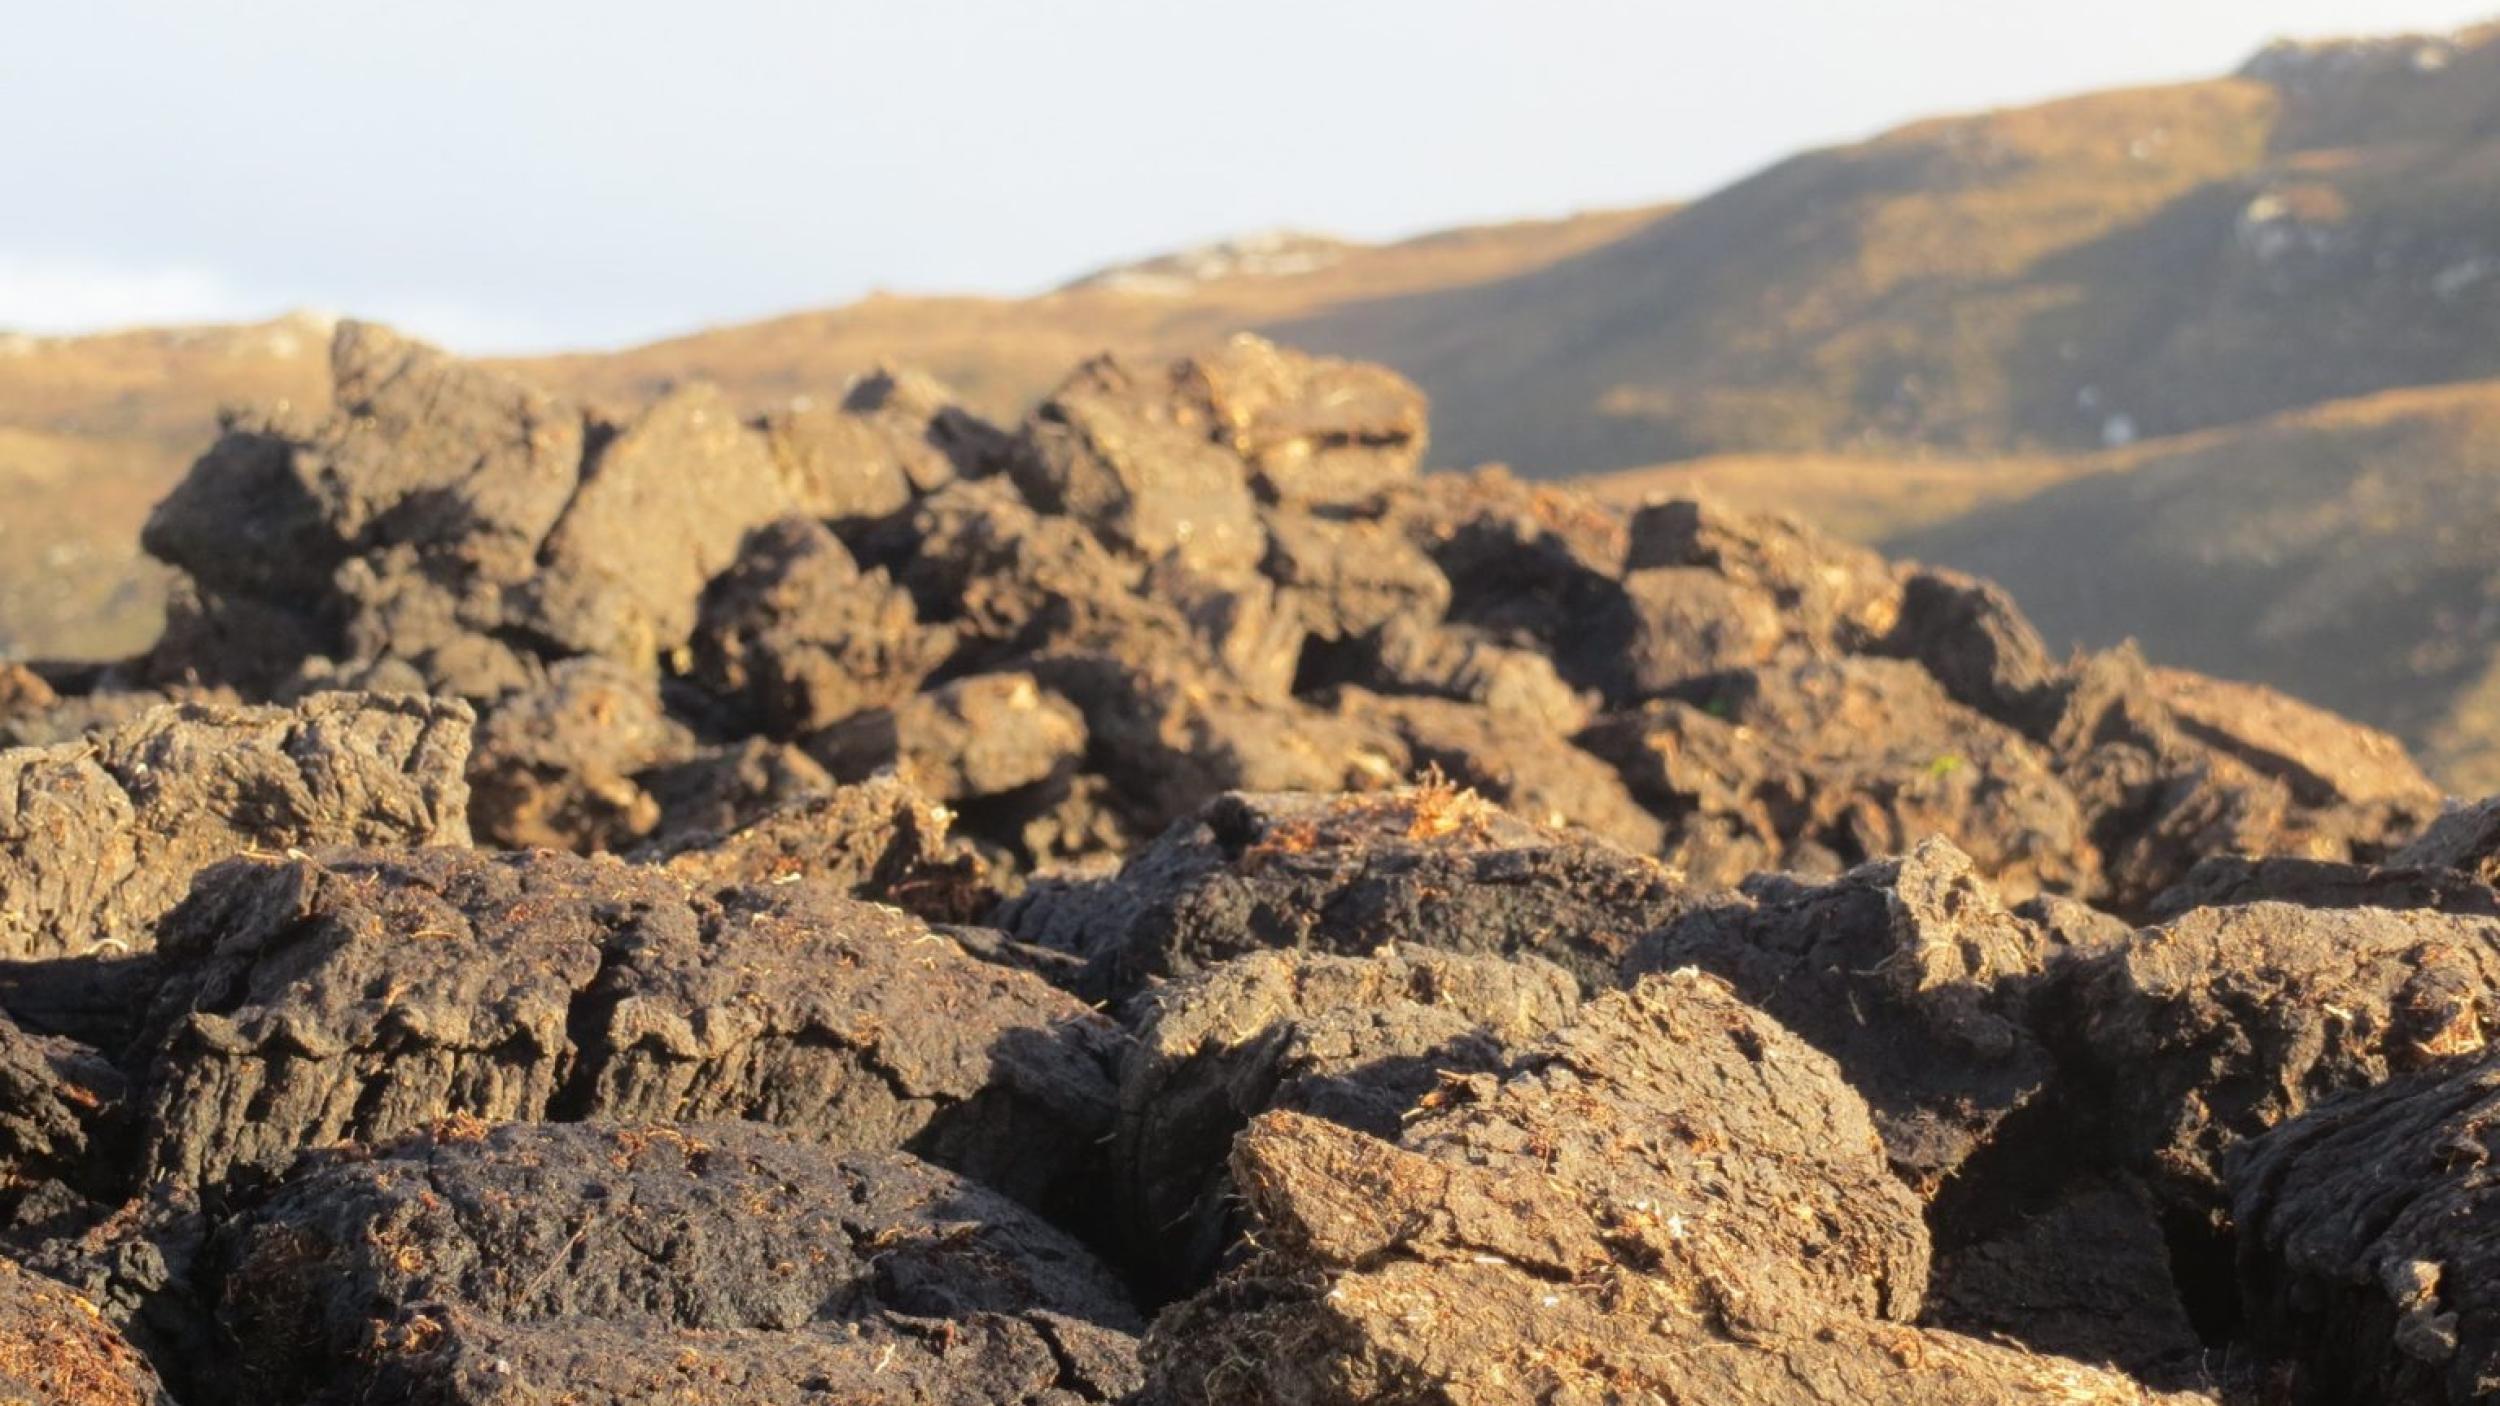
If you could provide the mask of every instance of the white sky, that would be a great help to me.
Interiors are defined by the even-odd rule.
[[[470,351],[615,344],[894,289],[1029,292],[1105,262],[1277,225],[1380,238],[1478,220],[1692,197],[1799,148],[1855,138],[1915,116],[2228,71],[2271,36],[2453,28],[2500,8],[2500,0],[1652,0],[884,0],[880,4],[629,0],[13,0],[0,40],[0,327],[42,331],[263,316],[300,305],[385,318]]]

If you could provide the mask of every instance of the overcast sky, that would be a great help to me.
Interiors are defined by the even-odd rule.
[[[0,48],[0,327],[42,331],[254,317],[302,306],[382,317],[470,351],[606,345],[894,290],[1031,292],[1101,263],[1278,225],[1378,238],[1466,222],[1695,196],[1800,147],[1853,139],[1915,116],[2228,71],[2269,37],[2458,27],[2500,0],[1651,0],[889,0],[882,4],[612,0],[64,0],[13,5]]]

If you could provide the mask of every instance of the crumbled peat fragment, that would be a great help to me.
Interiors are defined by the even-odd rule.
[[[1339,712],[1384,728],[1405,744],[1413,767],[1443,776],[1523,818],[1554,828],[1579,827],[1639,854],[1658,854],[1664,841],[1664,827],[1636,802],[1615,770],[1562,737],[1531,722],[1443,698],[1382,697],[1354,687],[1339,694]]]
[[[2213,1384],[2219,1371],[2248,1372],[2220,1354],[2233,1312],[2225,1259],[2206,1212],[2160,1199],[2125,1153],[2110,1080],[2098,1077],[2046,1033],[2066,1019],[2073,969],[2137,940],[2125,924],[2073,901],[2043,895],[2008,911],[1951,846],[1933,839],[1899,860],[1881,861],[1822,886],[1762,875],[1745,885],[1752,906],[1706,911],[1662,933],[1657,962],[1689,961],[1718,972],[1839,1062],[1869,1104],[1897,1172],[1924,1196],[1936,1251],[1924,1321],[1933,1327],[2126,1370],[2149,1384],[2180,1388]]]
[[[1904,579],[1898,616],[1876,652],[1918,662],[1955,701],[2036,739],[2053,727],[2058,706],[2059,669],[2042,640],[2009,594],[1993,583],[1944,569],[1918,568]]]
[[[2165,668],[2153,671],[2153,687],[2182,732],[2288,786],[2297,807],[2319,810],[2339,808],[2346,812],[2341,837],[2376,850],[2414,832],[2439,812],[2441,796],[2395,738],[2263,686]]]
[[[1452,589],[1432,560],[1391,525],[1375,520],[1347,520],[1278,513],[1267,517],[1269,543],[1263,569],[1273,581],[1286,607],[1314,637],[1334,641],[1357,639],[1392,626],[1429,627],[1443,617]]]
[[[2260,687],[2149,667],[2130,646],[2055,666],[2008,594],[1993,584],[1946,571],[1921,569],[1908,577],[1899,621],[1878,651],[1917,661],[1957,700],[2041,743],[2087,816],[2113,904],[2133,913],[2203,858],[2228,854],[2277,855],[2336,861],[2375,862],[2437,812],[2439,795],[2391,737]]]
[[[20,661],[0,662],[0,727],[14,726],[22,720],[38,716],[56,708],[61,702],[60,694],[51,681],[33,667]]]
[[[2395,851],[2388,862],[2398,867],[2431,867],[2452,870],[2489,885],[2500,878],[2500,797],[2494,797],[2445,809],[2422,833]]]
[[[695,746],[689,731],[665,712],[654,678],[592,655],[557,663],[537,685],[506,697],[481,725],[471,766],[472,816],[480,841],[507,847],[606,851],[626,849],[654,831],[662,820],[660,805],[640,784],[638,774],[687,758]]]
[[[1868,1103],[1895,1168],[1914,1185],[1930,1192],[1990,1142],[2001,1123],[2040,1096],[2052,1078],[2052,1057],[2028,1026],[2027,1002],[2060,949],[2043,931],[2008,912],[1962,851],[1932,838],[1901,859],[1877,861],[1823,885],[1763,875],[1748,884],[1746,898],[1692,912],[1664,930],[1636,965],[1661,970],[1695,965],[1709,971],[1834,1060]]]
[[[2383,734],[2252,685],[2223,685],[2173,671],[2153,670],[2130,645],[2080,659],[2059,681],[2057,713],[2041,741],[2086,819],[2089,835],[2101,858],[2106,903],[2120,913],[2138,913],[2207,855],[2280,855],[2352,862],[2374,862],[2429,821],[2438,808],[2438,793]],[[2307,747],[2334,761],[2323,772],[2291,762],[2286,754]]]
[[[2152,899],[2146,916],[2155,923],[2166,922],[2198,909],[2274,901],[2315,908],[2414,909],[2500,917],[2500,895],[2481,879],[2441,866],[2371,865],[2303,858],[2218,855],[2198,861],[2182,880]]]
[[[1970,1336],[2122,1369],[2149,1383],[2178,1386],[2209,1382],[2217,1375],[2203,1325],[2189,1306],[2159,1205],[2135,1178],[2103,1170],[2066,1167],[2030,1187],[2000,1168],[1981,1168],[1975,1182],[1952,1185],[1929,1215],[1937,1239],[1924,1322]]]
[[[953,647],[951,632],[922,626],[909,595],[891,583],[882,567],[863,572],[844,545],[813,518],[789,518],[773,522],[751,534],[735,564],[711,582],[702,599],[700,623],[693,640],[694,678],[744,710],[753,725],[776,737],[794,738],[867,709],[895,704],[910,697]]]
[[[1860,652],[1887,636],[1898,624],[1905,590],[1897,572],[1874,552],[1826,535],[1785,514],[1742,511],[1707,499],[1676,499],[1647,504],[1632,515],[1628,527],[1625,565],[1629,572],[1657,569],[1705,569],[1740,588],[1762,593],[1776,605],[1786,633],[1814,653]]]
[[[1622,642],[1620,582],[1626,551],[1626,524],[1623,515],[1584,496],[1553,486],[1524,483],[1500,469],[1426,476],[1398,501],[1388,517],[1433,560],[1452,587],[1449,620],[1554,655],[1558,670],[1576,687],[1595,687],[1620,677],[1620,662],[1605,655]]]
[[[1361,956],[1393,943],[1491,955],[1527,954],[1555,961],[1593,989],[1611,985],[1642,934],[1679,916],[1698,901],[1670,870],[1593,838],[1529,825],[1466,791],[1436,784],[1370,797],[1234,794],[1215,801],[1196,820],[1175,826],[1109,878],[1038,888],[1002,907],[999,924],[1023,940],[1075,952],[1089,963],[1087,994],[1123,998],[1151,979],[1185,974],[1251,951],[1294,948]]]
[[[1585,1006],[1579,1021],[1533,1049],[1509,1079],[1461,1080],[1395,1144],[1293,1112],[1264,1114],[1237,1143],[1234,1171],[1251,1211],[1258,1254],[1204,1293],[1158,1317],[1148,1339],[1149,1399],[1196,1403],[1626,1400],[1841,1402],[2149,1401],[2137,1383],[2089,1367],[1908,1326],[1926,1276],[1927,1242],[1914,1199],[1886,1172],[1871,1124],[1831,1063],[1697,973],[1656,976]]]
[[[2071,1065],[2110,1110],[2119,1160],[2149,1178],[2166,1207],[2190,1219],[2217,1219],[2222,1209],[2221,1161],[2233,1146],[2298,1116],[2324,1099],[2380,1084],[2391,1076],[2483,1050],[2500,1022],[2500,919],[2366,908],[2311,908],[2262,902],[2196,911],[2065,969],[2048,1002]]]
[[[1133,1017],[1138,1033],[1123,1062],[1119,1117],[1112,1149],[1112,1186],[1127,1260],[1159,1290],[1174,1294],[1201,1288],[1240,1237],[1239,1212],[1226,1161],[1235,1135],[1262,1111],[1288,1108],[1394,1141],[1407,1117],[1452,1074],[1497,1071],[1521,1048],[1571,1019],[1581,1000],[1570,974],[1538,958],[1500,958],[1406,946],[1355,958],[1300,952],[1256,952],[1147,993]]]
[[[1006,481],[994,479],[953,485],[921,501],[898,529],[900,555],[908,561],[898,577],[915,601],[921,619],[942,622],[960,636],[967,654],[978,664],[1013,659],[1055,642],[1105,643],[1135,636],[1161,636],[1170,644],[1186,633],[1177,613],[1139,593],[1144,574],[1140,566],[1115,557],[1075,519],[1038,512]]]
[[[120,1054],[134,1039],[156,990],[162,965],[152,951],[127,955],[104,954],[25,961],[0,961],[0,1010],[30,1034],[60,1037],[96,1050]]]
[[[586,436],[581,412],[508,376],[455,359],[369,323],[342,322],[331,349],[334,413],[315,423],[284,413],[232,422],[221,440],[153,513],[142,538],[149,552],[183,569],[205,591],[318,618],[350,562],[369,580],[402,573],[441,600],[422,622],[405,616],[395,623],[432,625],[422,637],[402,636],[388,657],[423,665],[483,664],[491,649],[461,661],[462,647],[483,635],[461,619],[491,608],[498,590],[527,580],[539,547],[577,489]],[[486,687],[457,690],[491,697],[492,680],[448,667],[429,672],[429,681]]]
[[[1718,675],[1874,651],[1894,625],[1902,607],[1901,574],[1872,551],[1822,535],[1787,515],[1739,511],[1705,499],[1652,501],[1632,514],[1628,524],[1617,670],[1600,681],[1618,707],[1704,688]]]
[[[102,1320],[95,1307],[66,1287],[0,1258],[0,1406],[175,1406],[156,1374],[138,1350]]]
[[[1287,591],[1269,579],[1244,573],[1213,575],[1190,568],[1177,556],[1167,556],[1148,568],[1141,589],[1176,613],[1189,632],[1188,647],[1257,699],[1283,700],[1300,685],[1304,649],[1314,639]]]
[[[1029,674],[974,675],[914,696],[894,707],[859,714],[810,738],[808,748],[839,780],[863,780],[881,770],[895,769],[935,801],[956,802],[999,796],[1069,776],[1086,753],[1087,733],[1083,717],[1069,702],[1040,687]]]
[[[100,1052],[59,1036],[32,1033],[0,1014],[0,1224],[19,1219],[21,1210],[56,1210],[40,1203],[60,1193],[117,1200],[127,1168],[125,1078]]]
[[[34,1197],[18,1207],[17,1222],[5,1231],[5,1254],[47,1280],[66,1285],[149,1360],[174,1400],[189,1406],[206,1397],[198,1382],[226,1371],[232,1354],[219,1345],[197,1273],[211,1225],[197,1198],[174,1188],[158,1187],[117,1203],[68,1204],[50,1197],[49,1214],[37,1218]],[[110,1170],[127,1182],[131,1168],[125,1155]]]
[[[899,1152],[841,1156],[755,1125],[446,1125],[391,1146],[307,1159],[286,1184],[219,1234],[217,1316],[237,1355],[228,1400],[282,1406],[322,1403],[509,1403],[586,1399],[612,1403],[800,1403],[842,1399],[1038,1403],[1109,1399],[1133,1385],[1137,1314],[1116,1282],[1076,1243],[996,1193]]]
[[[667,1121],[743,1118],[775,1124],[840,1149],[905,1148],[1036,1206],[1059,1213],[1091,1199],[1116,1097],[1110,1073],[1118,1032],[1109,1022],[1033,974],[977,959],[905,915],[802,884],[722,892],[698,952],[632,941],[616,950],[579,1011],[586,1030],[571,1086],[582,1116]]]
[[[986,921],[996,908],[996,895],[1021,891],[1033,878],[1067,879],[1077,875],[1105,873],[1117,867],[1118,857],[1137,847],[1133,829],[1110,781],[1097,774],[1079,772],[997,796],[970,800],[954,811],[959,839],[978,853],[983,868],[991,877],[1006,880],[993,885],[993,902],[965,913],[960,922]],[[1002,873],[1006,864],[1022,867],[1022,879],[1012,879]]]
[[[714,887],[811,881],[853,896],[913,908],[907,900],[916,886],[946,878],[948,815],[917,789],[888,776],[852,786],[835,786],[786,802],[727,832],[696,832],[636,853],[641,862],[657,865],[691,885]]]
[[[157,709],[77,743],[0,752],[0,956],[22,959],[144,949],[152,944],[151,925],[181,899],[199,868],[233,855],[329,844],[465,845],[469,840],[463,767],[469,756],[471,710],[457,701],[322,693],[292,708],[189,705]]]
[[[1371,507],[1414,476],[1427,446],[1426,402],[1416,387],[1388,367],[1305,356],[1249,335],[1236,335],[1219,348],[1179,364],[1171,376],[1177,395],[1195,407],[1202,406],[1217,439],[1241,457],[1262,500],[1316,509],[1357,510]]]
[[[243,705],[243,694],[230,688],[177,685],[164,688],[131,688],[118,681],[106,687],[101,672],[86,679],[94,688],[61,696],[21,696],[17,712],[0,703],[0,747],[48,747],[81,740],[122,727],[159,708],[180,705],[235,708]],[[6,678],[0,678],[0,688],[6,688]],[[27,675],[40,685],[40,676]]]
[[[2324,1105],[2242,1146],[2231,1159],[2233,1218],[2239,1233],[2239,1269],[2251,1338],[2286,1365],[2280,1399],[2299,1404],[2364,1401],[2395,1406],[2458,1406],[2488,1400],[2500,1373],[2500,1193],[2491,1174],[2496,1129],[2500,1129],[2500,1061],[2487,1056],[2408,1076]]]
[[[1623,596],[1612,634],[1619,634],[1620,674],[1598,680],[1609,696],[1625,702],[1663,695],[1702,679],[1771,663],[1788,643],[1776,602],[1765,593],[1745,587],[1703,567],[1669,567],[1626,572],[1620,587]]]
[[[2199,1392],[2161,1393],[2110,1369],[1951,1332],[1843,1317],[1801,1322],[1795,1335],[1737,1336],[1681,1326],[1673,1303],[1644,1303],[1643,1284],[1593,1269],[1587,1283],[1472,1247],[1444,1258],[1394,1259],[1374,1270],[1332,1274],[1324,1301],[1304,1299],[1301,1281],[1236,1280],[1159,1318],[1147,1346],[1148,1401],[1185,1406],[1308,1406],[1457,1401],[1499,1406],[1656,1400],[1820,1406],[2212,1406],[2217,1398]]]
[[[1067,651],[1032,660],[1034,677],[1079,707],[1092,740],[1090,757],[1118,794],[1134,828],[1149,834],[1187,817],[1228,791],[1370,792],[1397,785],[1411,771],[1408,750],[1392,731],[1371,721],[1317,708],[1298,699],[1263,700],[1237,683],[1196,672],[1175,658],[1134,660],[1104,651]]]
[[[703,748],[687,759],[643,773],[637,779],[659,807],[662,822],[646,843],[650,848],[669,849],[703,841],[744,828],[785,804],[834,789],[836,783],[820,764],[793,744],[752,737],[733,743]]]
[[[1873,1318],[1907,1320],[1916,1316],[1928,1271],[1929,1243],[1916,1200],[1889,1172],[1865,1106],[1830,1061],[1706,974],[1688,970],[1652,976],[1593,1000],[1555,1034],[1523,1050],[1505,1076],[1477,1075],[1454,1082],[1403,1132],[1403,1152],[1446,1166],[1454,1179],[1492,1191],[1514,1181],[1576,1215],[1596,1214],[1650,1263],[1651,1292],[1685,1297],[1733,1331],[1768,1330],[1800,1304],[1818,1304]],[[1317,1216],[1291,1220],[1288,1235],[1350,1245]],[[1256,1205],[1265,1194],[1258,1178],[1244,1175],[1244,1191]],[[1262,1204],[1261,1217],[1271,1231],[1280,1225]]]
[[[1582,744],[1619,767],[1635,795],[1669,818],[1668,857],[1702,880],[1730,885],[1750,872],[1776,870],[1831,875],[1862,862],[1902,853],[1930,835],[1942,834],[1971,857],[1982,874],[2015,901],[2044,889],[2089,895],[2098,888],[2098,859],[2086,841],[2085,820],[2043,751],[2010,729],[1948,699],[1933,678],[1906,661],[1854,658],[1765,667],[1721,676],[1698,701],[1666,700],[1602,718],[1582,734]]]
[[[542,1117],[570,1072],[570,1009],[599,974],[607,949],[638,927],[695,924],[675,885],[662,876],[568,857],[350,851],[316,858],[235,861],[211,869],[163,927],[164,978],[139,1049],[145,1178],[205,1188],[240,1170],[279,1172],[304,1148],[391,1136],[457,1113],[501,1122]]]
[[[1018,486],[1036,507],[1081,521],[1110,548],[1150,560],[1172,553],[1191,569],[1221,574],[1255,568],[1266,545],[1241,457],[1218,441],[1219,429],[1207,407],[1175,391],[1186,371],[1184,363],[1161,375],[1133,370],[1108,354],[1080,366],[1035,412],[1009,468]]]
[[[1281,692],[1273,613],[1253,578],[1220,579],[1165,561],[1151,571],[1116,557],[1074,520],[1035,513],[1004,483],[958,484],[924,501],[914,515],[912,557],[903,574],[925,616],[946,621],[964,641],[952,667],[1022,673],[1078,710],[1087,735],[1086,768],[1106,782],[1123,829],[1151,833],[1228,789],[1371,789],[1393,782],[1405,772],[1405,751],[1385,732],[1343,720]]]
[[[563,1320],[523,1323],[492,1322],[465,1308],[449,1307],[414,1321],[421,1348],[406,1349],[385,1369],[349,1378],[365,1389],[352,1406],[823,1406],[829,1403],[908,1403],[918,1406],[1067,1406],[1123,1400],[1138,1375],[1133,1339],[1037,1314],[1027,1322],[989,1314],[935,1320],[901,1314],[832,1323],[812,1332],[659,1330],[648,1322]],[[327,1396],[311,1398],[303,1406],[332,1406]]]
[[[854,381],[834,406],[803,395],[761,423],[780,472],[801,510],[818,519],[845,522],[879,519],[908,507],[915,499],[961,478],[981,478],[1000,470],[1013,443],[1010,436],[958,406],[950,389],[920,373],[882,367]]]
[[[534,575],[513,597],[515,623],[567,653],[597,654],[646,673],[687,642],[695,626],[699,600],[708,581],[734,564],[748,532],[787,513],[795,503],[763,436],[742,423],[727,397],[709,385],[694,383],[669,391],[632,420],[598,441],[563,512],[537,550]]]
[[[909,1148],[1039,1204],[1076,1197],[1111,1123],[1110,1027],[1038,977],[975,959],[905,915],[804,883],[695,893],[665,872],[545,853],[497,856],[445,851],[233,863],[211,871],[167,925],[167,976],[143,1043],[142,1164],[149,1177],[208,1189],[239,1174],[275,1174],[305,1148],[386,1138],[456,1114],[493,1122],[612,1117],[667,1121],[742,1118],[775,1124],[839,1149]]]
[[[1318,680],[1352,683],[1382,694],[1454,699],[1479,706],[1505,724],[1532,724],[1560,737],[1576,733],[1591,718],[1593,698],[1562,680],[1551,659],[1537,650],[1507,643],[1483,631],[1453,624],[1427,628],[1393,621],[1365,640],[1365,649],[1336,668],[1344,677]]]

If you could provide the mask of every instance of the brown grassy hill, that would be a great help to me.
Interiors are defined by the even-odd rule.
[[[149,508],[213,436],[220,405],[327,397],[329,325],[322,318],[292,317],[253,326],[135,331],[77,338],[0,337],[0,530],[0,654],[118,655],[152,641],[161,616],[162,575],[138,553],[137,532]]]
[[[1436,396],[1441,441],[1456,457],[1506,459],[1531,472],[1582,472],[1718,453],[1928,446],[1978,453],[2180,433],[2388,387],[2500,374],[2500,27],[2455,37],[2270,49],[2235,77],[1916,124],[1862,144],[1802,155],[1583,255],[1497,284],[1342,307],[1266,329],[1283,340],[1397,363]]]
[[[1390,295],[1430,298],[1509,278],[1602,247],[1664,215],[1666,206],[1453,230],[1392,244],[1362,245],[1305,236],[1252,238],[1102,271],[1030,299],[877,295],[851,305],[710,331],[619,352],[529,359],[521,364],[534,379],[582,397],[640,400],[675,382],[713,380],[754,406],[837,389],[880,362],[918,368],[952,384],[974,408],[999,418],[1015,418],[1080,360],[1106,348],[1135,353],[1176,352],[1210,343],[1236,331]]]
[[[145,442],[85,438],[0,427],[0,485],[5,485],[5,508],[0,510],[0,656],[53,644],[83,645],[97,654],[134,652],[154,638],[166,575],[138,552],[137,527],[165,487],[164,472],[183,461]]]
[[[1747,510],[1793,512],[1838,535],[1870,545],[1960,517],[1982,506],[2018,500],[2089,469],[2087,457],[2014,456],[1979,458],[1833,453],[1792,454],[1729,454],[1588,476],[1574,483],[1602,500],[1629,508],[1656,497],[1704,496]]]
[[[316,315],[298,314],[264,323],[238,326],[135,330],[76,337],[34,337],[0,332],[0,424],[85,439],[148,444],[195,454],[220,405],[328,395],[328,356],[332,322]]]
[[[2154,658],[2228,676],[2265,681],[2400,734],[2450,787],[2500,791],[2500,554],[2500,381],[2382,393],[2091,459],[2076,476],[2024,498],[1891,538],[1889,549],[1993,576],[2009,587],[2051,639],[2100,644],[2135,635]]]

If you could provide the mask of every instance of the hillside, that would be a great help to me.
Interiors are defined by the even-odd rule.
[[[219,406],[244,403],[327,402],[329,325],[326,319],[295,317],[252,326],[136,331],[72,338],[0,337],[0,514],[0,658],[21,654],[114,655],[140,649],[156,635],[165,576],[138,552],[137,530],[147,511],[214,435]]]
[[[1851,540],[1872,544],[1956,519],[1983,506],[2018,500],[2091,469],[2090,456],[2006,456],[1979,458],[1844,453],[1728,454],[1586,476],[1573,482],[1601,501],[1630,509],[1653,497],[1701,496],[1743,510],[1798,513],[1822,529]]]
[[[1455,294],[1393,297],[1268,328],[1283,340],[1399,364],[1444,406],[1439,432],[1455,457],[1501,459],[1546,472],[1581,472],[1717,453],[1934,446],[1970,454],[2033,447],[2073,449],[2184,432],[2377,389],[2500,373],[2500,217],[2500,28],[2449,38],[2270,49],[2232,77],[1917,124],[1865,143],[1801,155],[1574,260]]]
[[[1187,252],[1098,274],[1032,300],[880,296],[849,306],[527,368],[577,393],[634,396],[697,375],[756,399],[817,391],[883,359],[929,368],[995,415],[1018,413],[1071,357],[1100,347],[1173,350],[1246,326],[1294,346],[1396,365],[1434,399],[1439,463],[1509,462],[1530,476],[1562,476],[1718,454],[1946,451],[1963,456],[2084,450],[2222,425],[2378,389],[2499,374],[2500,231],[2500,26],[2447,36],[2272,47],[2226,78],[1920,122],[1861,143],[1802,154],[1692,204],[1460,231],[1375,248],[1293,235]]]
[[[1255,237],[1099,271],[1032,299],[877,295],[847,306],[710,331],[614,353],[527,359],[502,363],[571,395],[636,401],[686,379],[709,379],[756,406],[835,389],[879,363],[910,366],[937,376],[958,390],[973,409],[1005,421],[1018,417],[1078,361],[1103,349],[1177,354],[1240,330],[1357,306],[1386,294],[1429,299],[1512,278],[1612,243],[1668,214],[1666,206],[1446,231],[1392,244],[1367,245],[1303,236]]]

